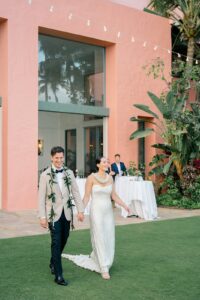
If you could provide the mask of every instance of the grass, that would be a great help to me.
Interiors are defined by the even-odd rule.
[[[104,281],[98,274],[77,267],[70,261],[63,259],[64,277],[70,281],[70,285],[66,287],[59,286],[54,283],[48,267],[49,260],[50,240],[48,235],[26,237],[0,240],[0,300],[49,300],[53,299],[68,300],[106,300],[110,299],[139,300],[200,300],[200,217],[190,218],[122,226],[116,227],[116,250],[115,261],[111,271],[111,281]],[[88,230],[72,232],[64,252],[88,254],[90,250],[90,239]]]

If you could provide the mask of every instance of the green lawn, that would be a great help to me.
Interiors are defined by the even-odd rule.
[[[64,259],[63,264],[65,278],[70,281],[70,285],[66,287],[56,285],[53,281],[53,277],[50,273],[48,266],[49,260],[49,249],[50,239],[48,235],[8,239],[4,239],[0,240],[0,299],[7,300],[13,299],[20,300],[49,300],[53,299],[68,300],[88,300],[92,299],[97,300],[122,299],[127,300],[138,300],[142,299],[149,300],[172,300],[200,300],[200,218],[197,217],[183,219],[146,223],[134,225],[120,226],[116,227],[116,252],[115,261],[111,271],[111,281],[104,281],[98,274],[80,268],[76,266],[71,262]],[[72,232],[67,246],[64,252],[88,254],[90,251],[90,239],[88,230]]]

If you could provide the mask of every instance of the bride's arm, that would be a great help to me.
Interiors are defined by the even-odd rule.
[[[84,207],[86,207],[90,199],[91,192],[93,183],[93,181],[91,177],[91,175],[89,176],[88,177],[86,181],[85,188],[85,192],[83,200]]]
[[[119,205],[125,209],[129,214],[130,212],[129,207],[126,205],[124,201],[122,201],[122,199],[116,194],[114,184],[113,185],[112,192],[111,196],[114,201]]]

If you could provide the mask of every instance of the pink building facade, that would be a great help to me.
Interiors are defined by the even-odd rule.
[[[171,29],[168,20],[146,13],[142,11],[105,0],[42,0],[9,0],[0,2],[0,95],[2,102],[2,186],[1,208],[10,211],[32,209],[37,208],[37,196],[38,170],[44,167],[48,163],[50,146],[60,143],[66,148],[66,136],[72,139],[73,133],[67,129],[80,128],[76,132],[76,168],[82,168],[84,172],[85,148],[94,146],[91,141],[91,128],[101,127],[103,136],[101,143],[103,153],[113,161],[115,153],[120,153],[122,161],[128,166],[130,161],[138,162],[138,141],[129,141],[130,134],[137,128],[137,124],[129,122],[130,116],[141,114],[133,107],[133,103],[142,103],[148,105],[154,110],[151,102],[147,95],[147,90],[159,94],[162,84],[147,77],[142,67],[157,57],[164,59],[166,74],[170,71],[171,58],[166,49],[171,49]],[[44,73],[38,74],[38,70],[42,70],[42,62],[47,60],[45,52],[40,51],[40,38],[44,37],[53,38],[64,41],[73,42],[70,49],[76,51],[74,55],[70,51],[70,55],[75,61],[73,67],[62,61],[62,73],[70,74],[68,70],[82,72],[84,79],[80,89],[86,100],[81,103],[74,103],[69,103],[66,97],[67,91],[73,86],[74,76],[71,72],[69,81],[64,81],[65,88],[61,91],[61,84],[53,89],[53,85],[50,81],[52,93],[42,100],[41,95],[45,95],[45,87],[39,84],[40,79],[42,83]],[[145,161],[147,165],[154,153],[150,146],[157,141],[157,136],[150,136],[145,143]],[[84,61],[90,69],[90,63],[86,63],[88,57],[93,57],[96,72],[90,70],[85,76],[83,68]],[[38,156],[38,138],[44,143],[44,151],[43,156]],[[87,99],[97,98],[101,94],[103,99],[101,104],[94,99],[93,106],[87,104]],[[61,104],[59,97],[65,94],[65,99]],[[84,55],[78,52],[79,45],[82,51],[87,51]],[[59,60],[63,58],[55,54],[55,59]],[[88,50],[85,45],[96,47]],[[102,48],[102,52],[101,67],[99,61]],[[69,125],[76,121],[76,125]],[[97,142],[101,137],[96,137]],[[100,134],[97,129],[96,134]]]

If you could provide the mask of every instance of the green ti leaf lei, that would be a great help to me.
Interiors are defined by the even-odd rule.
[[[71,226],[72,230],[74,229],[73,220],[73,206],[74,206],[73,202],[72,202],[74,198],[72,192],[71,184],[72,180],[69,173],[68,172],[68,168],[64,166],[63,168],[63,172],[65,173],[63,180],[64,178],[64,183],[68,190],[69,197],[67,201],[67,206],[71,211]],[[55,213],[54,208],[53,206],[56,201],[56,198],[55,193],[53,190],[53,185],[56,184],[57,184],[56,177],[56,173],[51,166],[51,172],[46,175],[48,175],[50,176],[49,183],[51,191],[52,192],[48,195],[48,199],[51,200],[52,204],[51,209],[49,216],[50,222],[53,223],[54,221]]]

